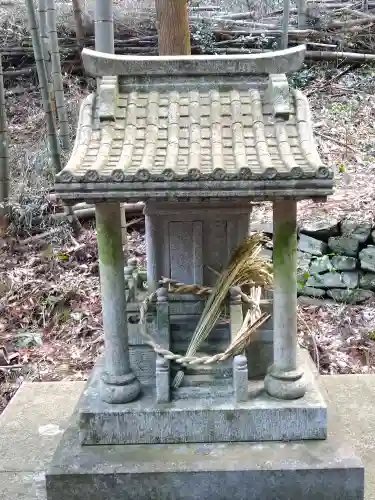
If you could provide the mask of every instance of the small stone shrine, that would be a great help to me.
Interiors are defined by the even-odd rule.
[[[331,414],[334,425],[329,428],[327,406],[319,388],[316,370],[307,354],[297,349],[297,282],[296,278],[297,202],[303,199],[324,200],[333,190],[333,172],[321,162],[314,141],[308,101],[301,92],[289,86],[286,74],[299,70],[304,62],[304,45],[289,49],[253,55],[213,56],[130,57],[83,50],[85,71],[98,79],[98,90],[82,102],[75,145],[70,161],[57,177],[56,191],[67,204],[83,200],[95,204],[103,313],[104,355],[95,366],[67,431],[63,435],[47,475],[47,500],[193,499],[238,500],[363,499],[363,466],[340,434],[340,425]],[[180,366],[160,353],[192,354],[188,347],[207,298],[172,292],[182,284],[213,287],[233,252],[251,232],[251,202],[273,201],[273,292],[257,301],[264,318],[245,349],[220,363]],[[142,290],[135,262],[124,263],[121,234],[120,202],[145,201],[147,264],[147,290]],[[219,321],[196,355],[222,353],[239,332],[243,321],[242,289],[234,287],[228,293],[229,321]],[[146,333],[151,333],[160,350],[151,349]],[[151,292],[147,311],[141,306]]]

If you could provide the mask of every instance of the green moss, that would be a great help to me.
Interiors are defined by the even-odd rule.
[[[297,236],[295,224],[292,222],[285,222],[278,227],[274,235],[273,264],[274,269],[277,269],[279,273],[282,272],[287,277],[293,279],[294,273],[290,266],[291,260],[291,254],[296,252],[297,248]]]
[[[97,210],[96,227],[100,261],[104,264],[110,266],[117,266],[119,262],[122,262],[123,258],[121,231],[121,227],[119,207],[117,206],[108,205]]]

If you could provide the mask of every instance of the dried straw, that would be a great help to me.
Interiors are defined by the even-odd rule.
[[[227,268],[219,275],[218,280],[214,288],[213,293],[209,296],[186,353],[186,356],[193,356],[197,351],[199,347],[206,339],[216,324],[221,314],[222,308],[231,287],[238,286],[258,286],[269,287],[272,282],[271,264],[260,256],[264,239],[263,233],[257,233],[248,237],[235,251],[231,257]],[[178,388],[183,380],[184,372],[178,371],[172,383],[173,388]]]

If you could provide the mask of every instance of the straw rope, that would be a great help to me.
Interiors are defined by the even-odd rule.
[[[249,296],[241,292],[241,298],[243,302],[252,305],[245,316],[242,326],[233,340],[225,351],[211,356],[183,355],[176,354],[171,351],[160,346],[146,330],[146,317],[149,306],[157,297],[157,293],[155,292],[146,297],[140,306],[140,320],[141,332],[146,340],[146,344],[150,346],[157,354],[167,360],[172,361],[182,366],[203,365],[213,364],[223,362],[236,355],[242,353],[249,343],[253,333],[269,319],[271,315],[264,313],[262,315],[259,305],[261,293],[260,287],[253,287]],[[169,293],[185,294],[189,293],[199,296],[206,296],[212,293],[213,289],[195,284],[191,285],[187,285],[168,278],[163,277],[159,284],[167,285]]]

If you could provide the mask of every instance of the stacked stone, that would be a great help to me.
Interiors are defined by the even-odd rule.
[[[375,234],[374,223],[346,218],[346,219],[329,224],[323,222],[307,225],[300,229],[298,263],[298,294],[322,298],[329,298],[339,302],[361,303],[375,296]]]
[[[299,295],[331,300],[347,303],[361,303],[375,296],[375,222],[358,221],[349,217],[340,221],[336,220],[332,222],[322,221],[301,226],[299,232],[297,262],[297,289]],[[272,238],[272,225],[254,225],[253,230],[263,231]],[[265,245],[263,252],[264,257],[272,259],[272,241]]]

